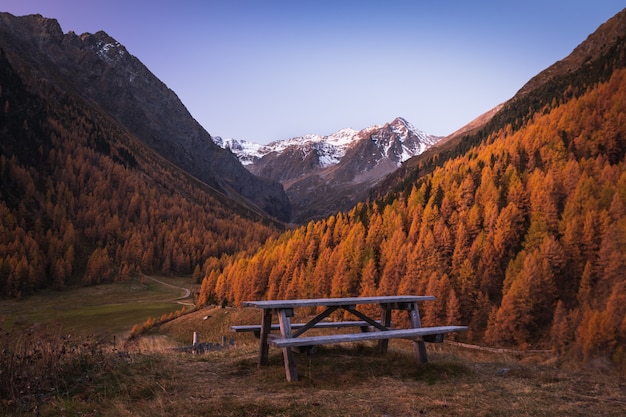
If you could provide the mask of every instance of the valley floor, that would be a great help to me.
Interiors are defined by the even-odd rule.
[[[103,392],[104,387],[96,384],[82,394],[67,401],[52,401],[41,408],[41,415],[57,415],[65,409],[66,415],[137,416],[377,416],[419,416],[423,415],[474,416],[622,416],[626,405],[626,382],[623,377],[607,376],[598,371],[574,372],[564,371],[552,366],[522,363],[512,360],[488,360],[468,358],[444,350],[431,354],[432,362],[420,368],[415,367],[409,352],[399,349],[381,357],[368,349],[327,349],[313,357],[299,357],[303,370],[303,379],[296,383],[285,382],[280,351],[272,352],[272,367],[260,369],[256,368],[256,350],[246,347],[197,356],[174,354],[152,354],[135,358],[110,389],[118,394],[110,396]]]
[[[257,348],[254,336],[226,333],[229,325],[257,319],[257,311],[217,308],[195,312],[162,326],[158,331],[142,338],[128,346],[128,354],[116,354],[118,364],[105,373],[95,376],[74,393],[49,399],[39,410],[41,415],[142,416],[393,416],[590,416],[622,416],[626,407],[626,371],[611,369],[599,362],[586,369],[570,369],[554,358],[540,356],[519,358],[508,355],[472,351],[451,345],[428,344],[430,363],[417,367],[408,341],[393,340],[387,354],[378,356],[371,344],[322,346],[314,356],[297,355],[301,380],[295,383],[286,382],[280,349],[270,349],[270,366],[259,369],[256,364]],[[192,327],[202,330],[201,341],[215,340],[225,334],[234,337],[234,346],[199,355],[172,353],[166,347],[184,343]]]

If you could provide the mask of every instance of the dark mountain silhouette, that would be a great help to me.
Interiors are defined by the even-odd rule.
[[[62,35],[56,22],[36,16],[20,18],[0,13],[0,295],[25,296],[45,287],[60,289],[72,284],[89,284],[122,280],[139,273],[192,274],[198,281],[206,268],[221,264],[222,259],[241,252],[254,251],[262,242],[282,229],[282,225],[259,209],[260,203],[270,204],[273,189],[280,191],[275,196],[278,209],[285,196],[281,186],[255,177],[246,171],[231,154],[212,145],[211,138],[191,119],[175,96],[118,46],[105,46],[112,40],[104,35]],[[161,128],[171,133],[178,128],[190,136],[181,139],[156,137]],[[150,119],[151,112],[164,117],[168,110],[181,117],[169,123]],[[253,187],[261,199],[254,203],[235,191]],[[197,169],[194,175],[175,163],[184,160]],[[122,85],[135,76],[139,87],[127,86],[130,91],[124,94]],[[128,94],[131,104],[117,103],[115,95]],[[97,84],[105,91],[108,84],[115,93],[88,90]],[[135,116],[106,110],[117,105]],[[191,153],[201,141],[206,142],[206,149]],[[128,61],[123,64],[109,63],[107,59]],[[159,108],[157,100],[165,100],[166,109]],[[200,172],[204,159],[210,168]],[[84,74],[79,74],[81,65],[86,67]],[[124,70],[130,78],[122,81]],[[242,181],[231,186],[228,181]],[[153,125],[142,126],[140,120]]]
[[[23,74],[28,74],[29,82],[43,84],[48,83],[63,92],[81,97],[92,105],[109,114],[129,131],[163,157],[209,185],[231,197],[250,204],[280,220],[288,220],[290,216],[290,206],[286,195],[280,184],[256,177],[245,170],[233,155],[215,145],[210,136],[192,117],[173,91],[160,81],[136,58],[129,53],[124,46],[103,32],[78,35],[72,32],[64,34],[57,21],[37,15],[15,17],[7,13],[0,13],[0,45],[14,67]]]

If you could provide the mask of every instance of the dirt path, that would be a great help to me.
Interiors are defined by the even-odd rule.
[[[178,304],[193,306],[196,304],[190,302],[183,302],[182,300],[188,299],[191,294],[191,290],[187,288],[181,287],[174,285],[168,283],[151,276],[143,275],[144,277],[163,285],[169,287],[177,289],[184,291],[184,295],[181,296],[174,299]]]

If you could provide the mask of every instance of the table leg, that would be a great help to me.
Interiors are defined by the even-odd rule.
[[[287,381],[292,382],[298,380],[298,375],[296,367],[294,354],[290,348],[283,348],[283,354],[286,377]],[[293,309],[280,309],[278,313],[279,315],[279,323],[282,337],[287,339],[292,337],[292,332],[290,318],[293,314]]]
[[[391,325],[391,307],[387,305],[383,306],[381,305],[382,312],[381,317],[381,325],[388,329]],[[379,353],[387,353],[388,347],[389,339],[382,339],[378,341],[378,349]]]
[[[426,348],[425,344],[422,337],[414,339],[414,347],[416,358],[419,364],[423,364],[428,362]],[[419,313],[417,303],[411,303],[407,311],[409,317],[411,328],[421,328],[421,322]]]
[[[260,332],[259,353],[259,366],[269,366],[269,357],[268,359],[269,351],[268,336],[271,331],[272,311],[268,309],[264,309],[262,312],[261,328]]]

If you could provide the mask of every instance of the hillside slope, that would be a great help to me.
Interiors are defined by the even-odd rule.
[[[192,117],[173,91],[156,78],[140,61],[129,53],[124,46],[103,32],[78,35],[72,32],[64,34],[57,21],[37,15],[18,17],[5,13],[0,13],[0,47],[4,50],[13,66],[23,74],[28,74],[31,83],[48,83],[61,91],[81,97],[100,109],[108,113],[127,130],[166,159],[223,193],[255,206],[278,219],[287,221],[290,215],[290,208],[287,196],[279,183],[257,178],[244,169],[235,157],[214,144],[210,136]]]
[[[15,66],[15,55],[6,52],[7,40],[3,35],[0,39],[0,194],[0,295],[25,296],[45,286],[60,289],[73,284],[88,284],[127,279],[130,274],[157,272],[163,273],[192,274],[199,280],[205,263],[216,264],[219,257],[232,255],[241,251],[254,251],[260,244],[279,230],[280,226],[263,215],[254,206],[240,203],[176,166],[147,145],[101,106],[73,89],[61,87],[58,79],[41,77],[48,69],[53,73],[62,69],[24,67],[26,60]],[[9,47],[20,53],[20,42]],[[1,34],[6,33],[7,27],[1,26]],[[59,41],[52,35],[48,41]]]
[[[552,79],[553,86],[568,83],[563,89],[545,90],[538,96],[544,103],[538,110],[519,119],[518,106],[506,107],[499,113],[500,120],[513,120],[500,128],[480,133],[486,136],[475,143],[462,143],[438,162],[435,153],[427,172],[413,172],[390,194],[370,204],[362,204],[350,211],[287,233],[282,238],[268,243],[254,256],[242,258],[220,271],[210,270],[203,282],[201,298],[225,299],[237,303],[245,299],[402,294],[435,294],[437,302],[423,306],[423,324],[469,324],[470,332],[464,337],[481,343],[522,347],[543,346],[587,360],[599,355],[621,362],[626,341],[626,283],[622,272],[626,266],[626,77],[623,39],[618,39],[606,55],[600,54],[592,67]]]
[[[441,167],[449,160],[484,142],[492,133],[509,126],[514,132],[532,120],[536,113],[548,111],[559,103],[581,95],[598,82],[607,81],[616,68],[626,67],[626,8],[603,24],[574,50],[569,56],[557,62],[533,78],[521,88],[514,97],[481,116],[420,155],[409,160],[371,191],[370,198],[374,199],[403,188],[419,177],[429,173],[437,167]]]

